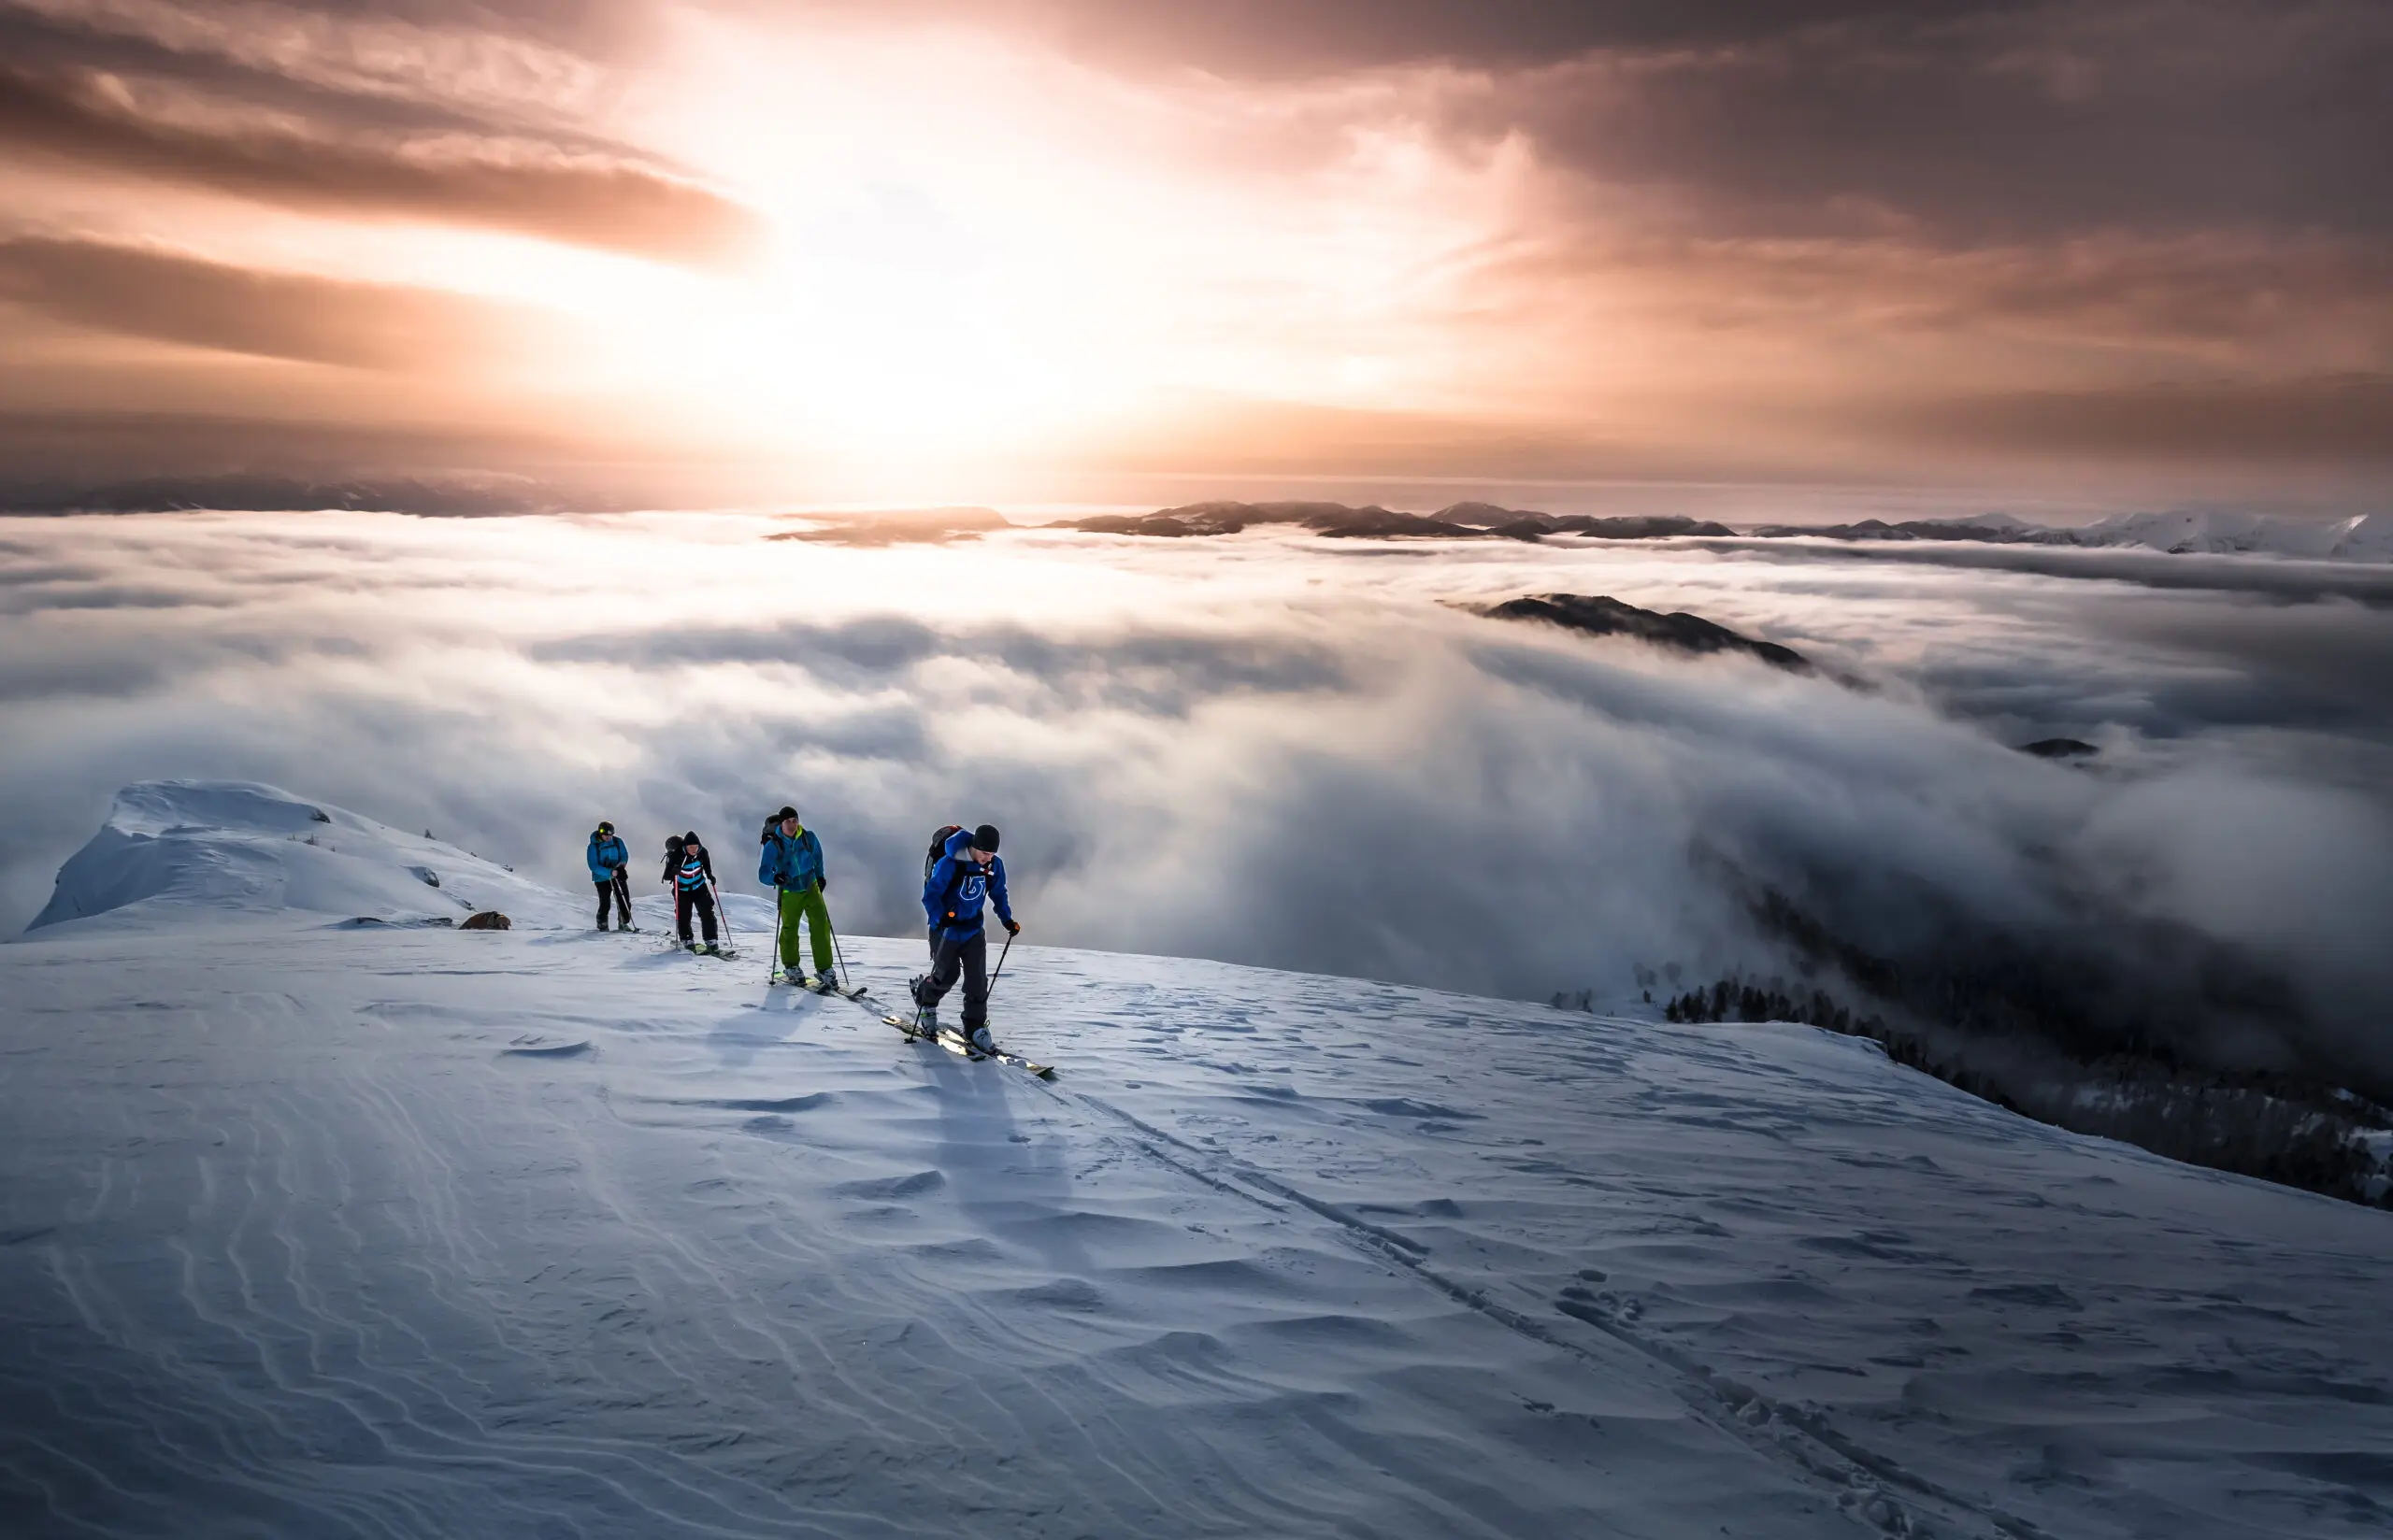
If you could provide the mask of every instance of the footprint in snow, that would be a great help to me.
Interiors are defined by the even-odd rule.
[[[544,1058],[564,1058],[577,1056],[593,1051],[593,1044],[586,1040],[565,1043],[544,1043],[535,1040],[520,1040],[514,1045],[499,1050],[503,1056]]]

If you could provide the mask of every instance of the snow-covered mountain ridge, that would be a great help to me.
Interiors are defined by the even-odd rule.
[[[1615,516],[1563,515],[1467,500],[1428,514],[1319,502],[1246,503],[1217,501],[1168,508],[1144,516],[1107,515],[1050,526],[1104,535],[1183,538],[1235,535],[1254,525],[1293,526],[1335,538],[1507,538],[1528,541],[1576,535],[1613,541],[1736,537],[1830,539],[1843,541],[1928,541],[2142,549],[2171,553],[2253,554],[2358,563],[2393,563],[2393,513],[2372,513],[2329,520],[2223,510],[2152,510],[2117,514],[2080,526],[2047,526],[1998,511],[1891,522],[1872,518],[1846,523],[1764,523],[1741,529],[1684,516]]]
[[[2044,526],[1999,513],[1890,524],[1877,520],[1837,525],[1767,524],[1749,533],[1765,537],[1809,537],[1851,540],[1954,540],[1987,543],[2143,549],[2176,554],[2264,554],[2293,558],[2373,563],[2393,562],[2393,515],[2377,513],[2325,521],[2223,511],[2169,510],[2119,514],[2076,528]]]
[[[2393,1216],[2182,1166],[2026,1121],[1890,1062],[1870,1045],[1796,1026],[1681,1026],[1215,963],[1016,946],[994,1007],[1001,1034],[1062,1069],[1054,1086],[906,1041],[853,1004],[765,987],[763,962],[695,959],[638,935],[368,927],[260,900],[229,916],[189,889],[0,948],[0,1481],[12,1534],[1067,1534],[2210,1535],[2379,1533],[2393,1501],[2393,1343],[2378,1328]],[[922,948],[911,937],[848,939],[857,976],[892,995]]]

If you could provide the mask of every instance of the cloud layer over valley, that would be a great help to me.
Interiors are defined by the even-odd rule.
[[[631,835],[642,878],[666,832],[695,825],[743,880],[760,814],[793,799],[830,846],[836,917],[851,931],[907,934],[925,834],[944,820],[999,822],[1032,939],[1345,973],[1534,999],[1562,989],[1634,996],[1641,968],[1694,981],[1788,972],[1795,958],[1755,915],[1770,894],[1872,957],[1947,967],[2030,957],[2076,970],[2118,1022],[2155,1022],[2198,1058],[2393,1079],[2392,979],[2378,945],[2393,905],[2393,718],[2376,661],[2393,651],[2393,613],[2380,594],[2284,591],[2306,568],[2289,561],[2164,558],[2172,586],[2148,585],[2113,552],[2045,551],[2030,572],[1688,544],[1570,548],[1320,542],[1277,531],[1184,544],[1024,530],[953,548],[855,549],[765,538],[785,525],[746,516],[425,520],[381,515],[201,516],[0,522],[0,922],[21,926],[122,781],[176,775],[262,778],[448,838],[573,891],[589,823],[610,817]],[[1802,651],[1817,677],[1481,617],[1462,606],[1555,591],[1688,611]],[[2060,734],[2102,746],[2090,771],[2028,758],[2016,746]]]

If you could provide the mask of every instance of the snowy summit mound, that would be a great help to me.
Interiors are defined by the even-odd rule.
[[[294,910],[393,922],[454,921],[478,909],[500,908],[520,923],[559,926],[579,918],[568,900],[494,863],[432,838],[410,835],[339,807],[308,802],[271,786],[248,782],[163,780],[122,788],[100,831],[61,867],[52,897],[29,930],[106,915],[121,921],[187,915],[193,908],[247,913]]]

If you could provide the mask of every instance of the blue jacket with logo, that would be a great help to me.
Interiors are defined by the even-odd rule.
[[[628,852],[625,845],[619,835],[601,836],[594,833],[588,845],[586,859],[593,883],[603,885],[610,883],[618,873],[627,869]]]
[[[795,836],[784,836],[776,827],[766,837],[761,847],[758,882],[781,890],[806,891],[824,881],[826,874],[823,850],[815,833],[802,826]]]
[[[982,933],[984,925],[983,900],[992,901],[1002,922],[1012,923],[1003,858],[993,855],[985,867],[973,863],[965,854],[971,846],[971,831],[960,830],[947,841],[942,857],[933,867],[924,886],[923,903],[928,923],[941,934],[961,939]]]

